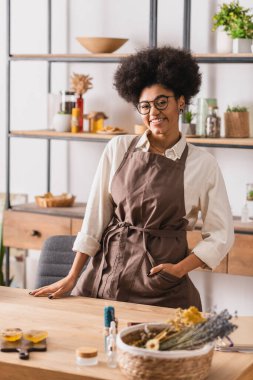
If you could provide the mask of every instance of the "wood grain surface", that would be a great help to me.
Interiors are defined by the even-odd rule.
[[[40,298],[35,298],[29,295],[27,290],[0,287],[0,320],[1,328],[18,327],[24,330],[35,329],[46,329],[50,335],[47,339],[48,352],[31,352],[29,361],[21,361],[16,353],[0,353],[0,368],[1,380],[34,380],[57,380],[85,380],[92,379],[121,380],[125,379],[119,369],[109,369],[106,364],[106,358],[103,352],[103,310],[105,305],[113,305],[119,320],[119,329],[124,328],[129,321],[140,322],[164,321],[174,315],[174,309],[162,308],[136,304],[117,302],[80,297],[70,297],[62,299],[50,300],[46,297]],[[227,353],[215,352],[212,366],[208,380],[248,380],[253,378],[253,354]],[[75,349],[80,346],[95,346],[99,352],[99,365],[91,367],[78,367],[75,363]],[[236,343],[253,343],[253,317],[239,317],[236,322],[239,326],[238,330],[233,334],[233,338]]]

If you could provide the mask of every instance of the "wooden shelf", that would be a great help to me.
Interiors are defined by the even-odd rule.
[[[39,61],[60,62],[102,62],[115,63],[120,62],[121,59],[128,56],[130,54],[116,54],[111,54],[14,54],[9,56],[9,60],[14,61],[26,60],[35,61]]]
[[[57,132],[53,130],[15,130],[10,132],[10,137],[22,137],[31,138],[52,139],[84,141],[89,141],[104,142],[109,140],[116,135],[105,134],[85,133],[80,133],[74,134],[70,132]],[[209,147],[240,148],[249,149],[253,149],[253,138],[199,138],[187,137],[187,141],[195,145]]]
[[[12,207],[13,212],[14,211],[27,212],[39,214],[45,214],[51,216],[58,216],[72,218],[78,218],[83,219],[86,206],[86,204],[84,203],[76,203],[71,207],[55,207],[45,208],[39,207],[34,203],[27,203],[25,204],[17,205]]]
[[[237,54],[230,53],[228,54],[224,54],[211,53],[207,54],[193,54],[197,61],[197,62],[202,63],[253,63],[253,55],[252,53],[242,54],[243,53]]]
[[[67,140],[86,141],[91,141],[102,142],[110,140],[111,138],[115,136],[115,135],[104,134],[88,133],[81,133],[61,132],[57,132],[53,130],[14,130],[16,131],[11,131],[10,136],[11,137],[23,137],[30,138],[53,139]]]
[[[131,54],[117,54],[111,53],[113,54],[13,54],[9,56],[9,60],[14,61],[25,60],[29,60],[33,61],[36,60],[40,61],[61,62],[102,62],[115,63],[120,62],[121,59],[129,56]],[[231,53],[227,54],[218,54],[216,53],[202,54],[197,53],[193,55],[199,63],[253,63],[253,53],[243,54],[235,54]]]
[[[27,203],[19,205],[11,207],[13,211],[18,211],[35,213],[51,215],[58,216],[62,216],[76,218],[83,218],[86,205],[85,203],[76,203],[71,207],[57,207],[43,208],[39,207],[34,203]],[[239,216],[234,216],[234,226],[235,232],[246,234],[253,234],[253,220],[247,223],[242,223]],[[200,229],[202,224],[202,220],[199,220],[196,225],[196,229]]]
[[[201,138],[195,137],[186,137],[188,142],[198,146],[213,147],[236,148],[253,149],[253,138],[205,138],[199,137]]]
[[[234,223],[234,227],[235,233],[244,234],[248,234],[253,235],[253,220],[249,222],[245,223],[243,223],[241,222],[241,218],[237,216],[235,216],[233,217]],[[201,229],[202,223],[201,219],[200,221],[199,219],[198,221],[195,228],[197,229]]]

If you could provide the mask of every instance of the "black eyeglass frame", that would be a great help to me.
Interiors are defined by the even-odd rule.
[[[158,110],[165,110],[167,107],[169,103],[168,104],[168,99],[171,98],[176,98],[176,96],[174,95],[169,96],[163,95],[159,95],[152,101],[143,101],[136,104],[136,108],[138,112],[142,115],[146,115],[149,114],[151,107],[151,103],[153,103],[155,108]],[[139,107],[144,103],[148,104],[149,107],[147,112],[144,113],[140,111]],[[166,106],[158,106],[157,103],[158,100],[162,98],[166,98],[167,102],[165,105]]]

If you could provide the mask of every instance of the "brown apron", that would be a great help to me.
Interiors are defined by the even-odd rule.
[[[178,278],[163,271],[149,277],[147,275],[152,267],[162,263],[177,263],[185,258],[189,252],[186,237],[186,227],[189,222],[185,219],[184,186],[184,172],[188,149],[187,144],[180,159],[174,161],[160,155],[148,152],[135,151],[135,147],[139,138],[138,135],[132,142],[112,180],[112,197],[114,208],[114,214],[111,222],[104,232],[101,241],[101,248],[95,256],[89,262],[87,268],[81,276],[72,294],[129,302],[169,307],[176,307],[187,308],[192,305],[198,307],[201,311],[201,301],[197,290],[187,275],[182,278]]]

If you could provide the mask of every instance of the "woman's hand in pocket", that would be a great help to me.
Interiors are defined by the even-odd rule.
[[[149,275],[151,275],[151,276],[161,271],[167,272],[167,273],[176,277],[180,278],[184,275],[180,273],[179,266],[176,264],[167,263],[163,263],[156,266],[151,269]]]

